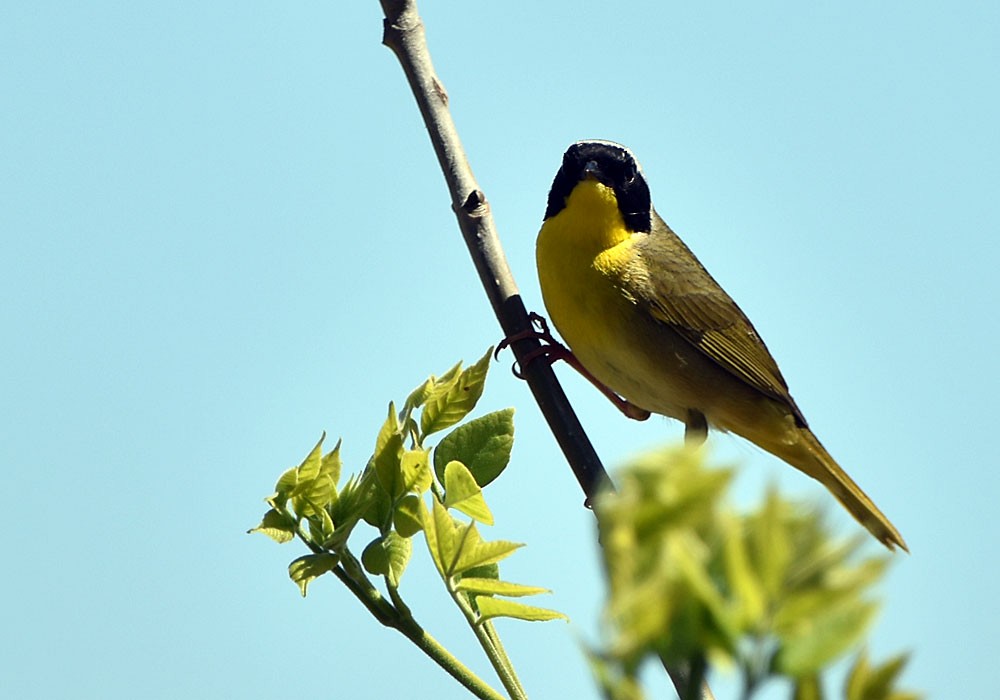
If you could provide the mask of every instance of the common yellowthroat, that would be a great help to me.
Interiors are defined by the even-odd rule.
[[[553,181],[535,253],[543,298],[551,320],[584,371],[632,417],[641,419],[654,412],[685,422],[688,436],[704,437],[709,426],[740,435],[822,483],[862,525],[889,548],[908,548],[899,532],[818,441],[792,397],[776,363],[747,317],[652,207],[649,189],[639,164],[626,147],[608,141],[581,141],[570,146]]]

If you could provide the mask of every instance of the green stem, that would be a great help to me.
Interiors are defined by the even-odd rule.
[[[351,576],[341,565],[331,571],[336,576],[381,624],[388,627],[395,627],[397,620],[397,612],[390,603],[383,598],[377,589],[369,585],[364,585]]]
[[[415,622],[411,611],[409,607],[402,599],[398,592],[397,588],[391,585],[386,581],[386,587],[390,598],[394,607],[399,613],[402,619]]]
[[[516,682],[521,695],[527,697],[527,694],[517,675],[512,662],[509,657],[501,640],[491,620],[481,623],[481,625],[489,636],[494,646],[506,667],[510,669],[512,679]]]
[[[414,623],[413,628],[407,627],[399,630],[427,655],[478,698],[485,700],[505,700],[504,696],[499,693],[483,681],[456,658],[432,636]]]
[[[486,628],[487,623],[479,624],[477,614],[471,607],[466,598],[455,589],[450,578],[446,582],[446,586],[451,596],[465,617],[486,655],[512,700],[527,700],[527,696],[493,627]]]
[[[423,652],[476,697],[485,700],[505,700],[503,696],[486,683],[452,654],[418,624],[410,614],[402,614],[365,578],[359,580],[349,575],[345,569],[339,566],[332,571],[375,617],[383,625],[396,630],[408,638]]]
[[[340,553],[342,563],[331,571],[382,625],[396,630],[408,638],[424,653],[478,698],[485,700],[505,700],[505,698],[481,679],[420,626],[406,607],[403,613],[386,600],[364,574],[360,562],[346,549]],[[322,548],[310,541],[302,538],[306,545],[315,553],[324,552]],[[355,571],[355,576],[348,571]]]

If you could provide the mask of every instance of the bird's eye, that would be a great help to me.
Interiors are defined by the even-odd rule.
[[[635,169],[631,167],[626,167],[623,174],[623,180],[625,184],[629,184],[633,183],[636,177],[637,173]]]

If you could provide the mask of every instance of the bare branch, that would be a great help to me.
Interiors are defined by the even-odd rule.
[[[446,91],[435,73],[426,44],[424,28],[413,0],[381,0],[385,16],[383,41],[397,56],[414,94],[452,198],[452,205],[465,241],[484,287],[505,335],[509,337],[531,329],[530,320],[500,245],[486,196],[478,187],[448,109]],[[589,502],[604,488],[610,486],[610,479],[549,365],[544,362],[522,363],[524,376]],[[539,346],[538,340],[527,338],[513,343],[512,348],[519,361]]]
[[[450,114],[446,90],[434,71],[426,41],[424,27],[417,11],[415,0],[380,0],[385,15],[383,41],[397,56],[415,97],[447,184],[461,231],[488,297],[505,335],[511,337],[531,329],[531,322],[500,245],[486,196],[478,187]],[[512,347],[534,396],[584,492],[588,503],[602,490],[611,486],[609,477],[548,363],[542,362],[522,363],[524,357],[539,347],[538,339],[526,338],[512,342]],[[689,670],[667,668],[680,698],[692,697],[688,687]],[[713,697],[707,685],[701,682],[701,697],[706,700]]]

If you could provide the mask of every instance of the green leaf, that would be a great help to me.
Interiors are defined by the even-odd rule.
[[[454,563],[459,544],[458,537],[458,529],[459,525],[435,497],[432,501],[432,510],[428,511],[422,501],[418,500],[424,532],[428,547],[436,567],[441,575],[446,578],[452,575],[451,567]]]
[[[393,520],[395,529],[402,537],[411,537],[422,529],[422,522],[420,516],[420,498],[414,494],[406,494],[397,505],[393,515]]]
[[[738,615],[742,630],[757,630],[765,624],[766,602],[762,586],[750,564],[746,541],[739,521],[735,518],[727,518],[724,527],[723,554],[727,582],[739,607]]]
[[[371,574],[385,576],[389,584],[394,587],[398,587],[402,575],[409,561],[412,550],[412,541],[393,532],[389,532],[386,536],[376,538],[366,546],[362,554],[362,563],[365,569]]]
[[[335,569],[339,561],[339,556],[328,553],[306,555],[295,559],[289,566],[289,576],[298,586],[303,597],[305,597],[309,583],[316,578]]]
[[[388,414],[376,438],[376,443],[373,455],[379,455],[385,448],[392,436],[401,434],[401,426],[400,426],[394,403],[390,402],[388,409]]]
[[[510,597],[521,597],[546,593],[551,593],[549,589],[512,583],[489,578],[462,577],[455,586],[457,590],[477,595],[500,595]]]
[[[852,600],[828,611],[781,635],[781,645],[775,657],[775,669],[781,673],[796,678],[819,672],[828,663],[835,659],[862,638],[873,620],[878,608],[877,604],[861,600]]]
[[[874,667],[870,664],[867,652],[862,649],[849,673],[845,685],[845,700],[903,700],[907,698],[918,698],[917,694],[903,692],[895,689],[895,685],[898,678],[908,661],[909,655],[904,653],[890,658],[886,663]]]
[[[294,471],[286,471],[279,480],[276,491],[287,495],[297,516],[301,518],[319,518],[318,525],[324,519],[326,506],[332,503],[337,498],[336,484],[332,476],[332,463],[328,462],[325,470],[322,452],[322,445],[325,438],[325,432],[310,453]],[[335,453],[339,450],[339,441]]]
[[[421,416],[421,432],[424,437],[444,429],[461,421],[475,406],[482,394],[491,358],[491,351],[487,351],[476,363],[459,373],[460,363],[434,383],[434,387],[427,396]]]
[[[492,564],[508,556],[523,545],[504,541],[484,542],[479,535],[474,523],[466,524],[456,521],[444,506],[436,499],[432,499],[432,510],[428,511],[421,500],[420,502],[421,516],[424,532],[432,558],[441,575],[446,579],[460,575],[474,568]]]
[[[295,520],[287,515],[276,510],[272,509],[265,513],[260,524],[248,531],[248,534],[258,532],[266,535],[278,543],[285,543],[293,540],[297,531]]]
[[[420,495],[425,492],[431,487],[432,477],[429,464],[429,455],[427,449],[404,450],[401,457],[400,466],[402,478],[402,487],[404,492],[415,492]]]
[[[492,525],[494,521],[492,514],[483,498],[481,489],[465,465],[455,460],[446,465],[444,476],[445,494],[444,505],[449,508],[455,508],[476,520],[485,524]]]
[[[792,516],[794,530],[798,532],[799,542],[789,572],[789,584],[792,588],[811,585],[816,581],[830,576],[830,573],[853,566],[850,562],[851,558],[871,541],[866,532],[844,539],[834,540],[825,528],[821,516],[799,514],[798,517]]]
[[[871,668],[869,662],[867,651],[863,648],[859,653],[845,681],[845,700],[866,700],[865,692],[866,684]]]
[[[686,611],[681,607],[682,616],[686,614],[690,618],[692,646],[721,646],[724,653],[733,653],[737,647],[739,636],[738,623],[702,560],[698,555],[701,549],[693,538],[682,533],[671,538],[668,557],[678,569],[685,589],[694,597]]]
[[[320,473],[325,474],[332,482],[336,486],[340,479],[342,464],[340,455],[340,451],[342,440],[339,439],[333,450],[323,456],[320,467]]]
[[[384,540],[384,546],[388,554],[389,564],[389,571],[387,576],[388,584],[397,589],[400,584],[400,581],[412,554],[412,540],[390,531]]]
[[[895,685],[908,660],[908,654],[901,654],[889,659],[886,663],[874,668],[870,674],[866,685],[865,700],[887,700],[895,695]]]
[[[383,546],[385,539],[381,536],[377,536],[365,547],[362,553],[361,560],[363,566],[365,570],[374,575],[379,576],[386,574],[389,570],[389,565],[388,554],[386,550]]]
[[[641,685],[636,677],[636,669],[626,669],[619,660],[610,658],[590,649],[584,649],[592,674],[604,700],[643,700],[645,696]]]
[[[794,685],[793,700],[823,700],[822,688],[819,676],[815,674],[813,674],[797,679]]]
[[[362,476],[364,490],[359,487],[359,504],[362,508],[361,515],[366,522],[381,531],[391,522],[393,500],[382,486],[378,479],[372,463],[372,469]]]
[[[423,405],[430,395],[433,388],[435,380],[432,376],[426,380],[412,391],[405,401],[402,413],[408,415],[417,408]]]
[[[326,435],[324,431],[319,440],[311,451],[299,466],[297,471],[296,480],[296,485],[300,484],[304,481],[309,481],[314,479],[321,473],[322,459],[322,446]]]
[[[480,486],[484,487],[497,478],[509,462],[514,439],[513,408],[508,408],[479,417],[454,429],[435,448],[434,459],[435,471],[439,480],[443,482],[444,467],[451,461],[459,461],[466,465]]]
[[[433,424],[447,404],[448,395],[458,384],[462,369],[462,362],[460,361],[439,377],[433,375],[429,378],[430,386],[423,397],[423,408],[421,416],[421,438],[425,437],[434,431]],[[425,428],[431,427],[430,432]]]
[[[779,635],[809,622],[829,610],[862,598],[860,592],[825,588],[821,583],[815,586],[798,591],[787,591],[779,602],[777,600],[777,609],[773,616],[772,626]]]
[[[341,553],[344,549],[351,534],[358,521],[355,521],[336,528],[320,545],[324,549],[332,552]]]
[[[770,600],[780,599],[788,569],[791,562],[791,543],[786,525],[786,511],[788,506],[772,487],[768,491],[764,505],[756,516],[750,520],[752,552],[757,574],[765,592]]]
[[[457,558],[449,571],[449,575],[461,574],[473,568],[500,561],[524,545],[500,540],[487,542],[482,540],[474,523],[472,523],[460,532],[461,539],[459,545]]]
[[[872,586],[882,579],[891,561],[888,556],[880,556],[870,558],[855,565],[836,568],[829,572],[826,583],[829,588],[859,594],[865,589]]]
[[[322,547],[326,548],[328,542],[334,534],[335,528],[333,521],[328,512],[324,507],[315,511],[307,520],[312,541]]]
[[[425,403],[430,397],[434,395],[435,391],[441,388],[453,384],[459,377],[462,370],[462,361],[459,361],[443,374],[439,377],[431,376],[430,380],[432,385],[425,399]]]
[[[291,467],[284,472],[279,478],[275,486],[275,494],[267,500],[274,508],[284,508],[297,481],[298,467]]]
[[[376,447],[373,457],[374,469],[378,484],[389,497],[394,500],[403,494],[405,490],[401,473],[401,462],[403,451],[403,436],[398,431],[399,427],[394,407],[390,402],[388,416],[376,440]]]
[[[338,529],[345,524],[351,525],[361,518],[374,490],[370,475],[367,479],[358,475],[352,475],[343,486],[335,503],[331,504],[330,513],[332,519]]]
[[[474,567],[464,570],[460,575],[456,576],[456,580],[460,580],[464,578],[479,578],[495,580],[499,580],[500,576],[499,567],[497,563],[493,563],[477,567]]]
[[[554,610],[526,605],[501,599],[486,597],[477,598],[480,615],[478,621],[480,623],[500,617],[505,617],[529,621],[547,621],[557,619],[569,620],[567,616]]]
[[[777,606],[772,624],[779,635],[800,625],[805,624],[829,610],[862,598],[868,589],[883,576],[888,564],[888,557],[874,557],[854,563],[847,560],[856,549],[841,541],[829,542],[820,548],[811,556],[825,562],[825,566],[816,568],[810,562],[806,567],[813,570],[812,574],[803,577],[798,571],[790,577],[790,585],[794,586],[794,590],[787,590]],[[793,569],[798,569],[798,556]]]

